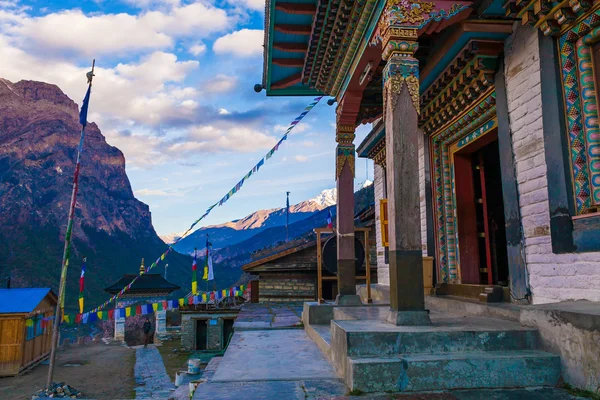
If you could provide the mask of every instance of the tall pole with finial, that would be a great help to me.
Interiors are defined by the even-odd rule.
[[[83,147],[85,132],[85,127],[87,123],[87,115],[91,91],[92,82],[94,75],[95,60],[93,60],[92,69],[86,74],[88,87],[80,112],[80,122],[82,126],[76,161],[71,199],[68,217],[61,271],[57,306],[56,306],[51,346],[50,361],[46,386],[49,390],[52,386],[55,367],[56,357],[56,352],[59,336],[59,328],[64,310],[64,304],[66,285],[66,280],[69,260],[71,239],[78,186],[80,167],[80,159],[83,151]]]
[[[290,241],[289,240],[289,196],[290,192],[288,190],[286,193],[286,242]]]

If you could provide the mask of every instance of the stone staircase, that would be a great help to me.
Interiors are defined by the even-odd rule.
[[[560,357],[541,350],[537,330],[523,327],[516,322],[484,317],[467,317],[438,313],[431,313],[432,326],[394,326],[385,322],[389,306],[339,307],[306,303],[303,318],[306,331],[333,365],[350,389],[366,392],[378,392],[431,391],[440,390],[556,386],[560,377]]]

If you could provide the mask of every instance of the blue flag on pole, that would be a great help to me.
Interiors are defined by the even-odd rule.
[[[84,127],[86,126],[87,122],[87,118],[88,108],[91,91],[91,85],[89,85],[81,107],[80,116],[80,124]]]

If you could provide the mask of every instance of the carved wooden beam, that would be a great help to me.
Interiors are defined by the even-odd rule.
[[[297,73],[289,77],[273,83],[271,85],[271,89],[283,89],[294,85],[300,82],[301,80],[301,73]]]
[[[275,24],[273,28],[277,31],[288,34],[307,35],[311,34],[311,25],[289,24]]]
[[[278,43],[274,43],[272,48],[277,49],[286,52],[306,52],[307,48],[307,44],[305,43],[295,43],[282,42]]]
[[[284,67],[303,67],[304,63],[304,58],[273,58],[272,60],[272,64],[277,65]]]
[[[298,14],[313,15],[316,11],[316,6],[313,4],[300,3],[280,2],[276,2],[275,9],[289,14]]]

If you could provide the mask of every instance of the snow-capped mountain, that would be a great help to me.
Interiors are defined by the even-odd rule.
[[[284,226],[286,222],[286,208],[276,208],[274,209],[259,210],[243,218],[221,224],[201,228],[179,242],[175,247],[178,252],[189,253],[195,247],[200,248],[208,233],[212,245],[216,248],[226,247],[242,241],[266,229],[279,226]],[[290,206],[290,215],[289,220],[290,224],[310,217],[315,213],[334,205],[336,201],[336,189],[326,189],[313,198]],[[180,234],[161,235],[165,243],[172,243]]]

